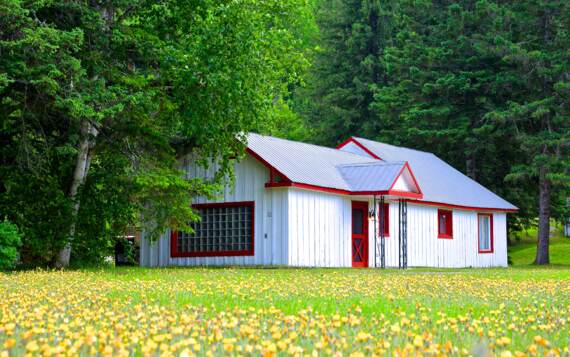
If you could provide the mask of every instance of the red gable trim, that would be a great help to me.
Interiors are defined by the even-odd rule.
[[[284,180],[291,182],[291,181],[288,177],[278,170],[268,162],[248,147],[247,146],[246,151],[246,152],[259,161],[270,170],[270,174],[273,171],[278,173]]]
[[[398,179],[402,174],[406,168],[407,168],[410,173],[412,180],[414,184],[418,190],[420,195],[423,197],[423,193],[414,175],[408,162],[406,160],[405,164],[400,171],[396,177],[389,190],[392,190]]]
[[[352,137],[351,137],[346,140],[337,146],[336,148],[340,150],[343,147],[352,142],[364,151],[373,158],[380,160],[382,160],[382,159],[367,148],[362,144]]]

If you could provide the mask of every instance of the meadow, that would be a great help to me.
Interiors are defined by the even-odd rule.
[[[344,355],[466,355],[535,356],[548,354],[570,356],[570,268],[540,268],[473,270],[428,270],[388,271],[348,269],[251,269],[235,268],[213,269],[163,269],[121,268],[73,271],[26,271],[0,275],[0,356],[41,355],[163,356],[176,355]]]

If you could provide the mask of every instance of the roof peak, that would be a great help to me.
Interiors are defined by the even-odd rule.
[[[287,142],[292,143],[299,145],[311,147],[315,147],[337,153],[342,152],[340,153],[351,155],[349,156],[363,157],[360,155],[349,152],[340,150],[336,148],[310,143],[295,140],[280,138],[275,136],[267,135],[251,132],[246,136],[250,136],[252,135],[265,138],[274,140]],[[369,158],[371,163],[382,161],[374,158]]]
[[[412,148],[390,144],[383,142],[369,139],[355,136],[353,136],[349,137],[357,141],[366,141],[384,145],[395,148],[412,151],[430,155],[437,156],[436,155],[430,152]]]

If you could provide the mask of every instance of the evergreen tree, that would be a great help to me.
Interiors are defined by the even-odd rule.
[[[142,0],[70,1],[65,2],[0,0],[0,188],[0,216],[6,216],[18,226],[23,234],[23,258],[39,264],[68,265],[72,247],[76,257],[105,257],[115,235],[123,234],[126,223],[138,223],[142,214],[152,238],[168,227],[187,228],[189,220],[195,218],[190,205],[194,195],[214,195],[221,182],[231,174],[232,159],[243,155],[244,147],[236,138],[243,138],[243,132],[264,130],[275,100],[285,96],[289,85],[296,82],[306,65],[304,44],[297,34],[312,15],[305,1],[207,1],[177,0],[158,2]],[[221,168],[214,181],[185,180],[177,168],[177,151],[192,149],[204,157],[203,164],[208,166],[208,158],[214,158]]]
[[[515,19],[511,24],[510,36],[504,35],[494,50],[502,56],[510,65],[503,75],[510,80],[509,86],[511,92],[505,107],[490,112],[485,116],[492,119],[496,124],[508,127],[520,145],[522,161],[513,167],[508,179],[514,184],[531,182],[538,193],[538,247],[535,263],[540,265],[549,263],[549,248],[550,220],[553,216],[562,221],[566,218],[566,200],[570,186],[570,3],[566,1],[551,1],[530,0],[514,2],[510,7]]]
[[[315,56],[312,75],[308,80],[307,89],[300,91],[296,98],[297,104],[296,108],[307,118],[309,125],[315,129],[314,141],[325,144],[332,145],[346,138],[347,133],[360,132],[370,120],[372,115],[369,106],[373,99],[372,85],[381,83],[385,80],[384,70],[379,59],[390,40],[393,1],[367,0],[363,1],[347,0],[327,0],[319,2],[315,16],[321,30],[319,48]]]

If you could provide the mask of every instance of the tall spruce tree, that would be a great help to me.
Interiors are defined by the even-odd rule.
[[[370,121],[372,115],[369,106],[373,99],[372,85],[384,82],[385,76],[380,59],[386,46],[390,41],[394,1],[367,0],[363,1],[348,0],[325,0],[317,4],[316,16],[320,29],[320,45],[315,57],[312,75],[308,80],[307,90],[300,90],[296,99],[301,105],[301,111],[315,131],[314,141],[325,144],[331,145],[346,137],[348,133],[360,132]]]
[[[535,263],[540,265],[549,263],[550,217],[565,219],[566,198],[570,187],[570,3],[566,1],[552,1],[530,0],[513,2],[510,8],[515,19],[510,25],[511,31],[502,35],[493,50],[511,65],[501,74],[511,80],[508,87],[511,91],[506,106],[486,114],[498,125],[507,126],[520,144],[522,161],[512,167],[512,171],[508,177],[514,184],[531,182],[538,193],[537,203],[539,216],[537,251]]]
[[[503,197],[519,206],[520,210],[510,221],[512,229],[530,224],[540,215],[540,252],[546,249],[549,216],[562,217],[568,181],[568,35],[568,2],[465,0],[458,1],[404,0],[379,3],[371,1],[339,1],[325,1],[317,17],[321,30],[322,49],[314,66],[312,86],[304,97],[317,104],[302,106],[302,112],[317,129],[315,141],[332,145],[349,135],[360,135],[390,143],[422,149],[433,152]],[[548,260],[537,257],[537,262]]]
[[[513,187],[504,183],[504,179],[521,159],[515,136],[485,116],[489,113],[505,106],[511,95],[513,77],[508,72],[511,65],[503,59],[501,54],[494,50],[498,35],[509,31],[514,16],[506,6],[485,0],[452,2],[444,1],[426,1],[414,2],[414,6],[400,6],[399,20],[392,46],[387,48],[382,58],[388,79],[386,84],[375,86],[375,99],[371,106],[376,115],[369,128],[370,135],[379,140],[434,152],[472,178],[519,206],[522,210],[515,225],[528,222],[533,213],[532,196],[525,186]]]

